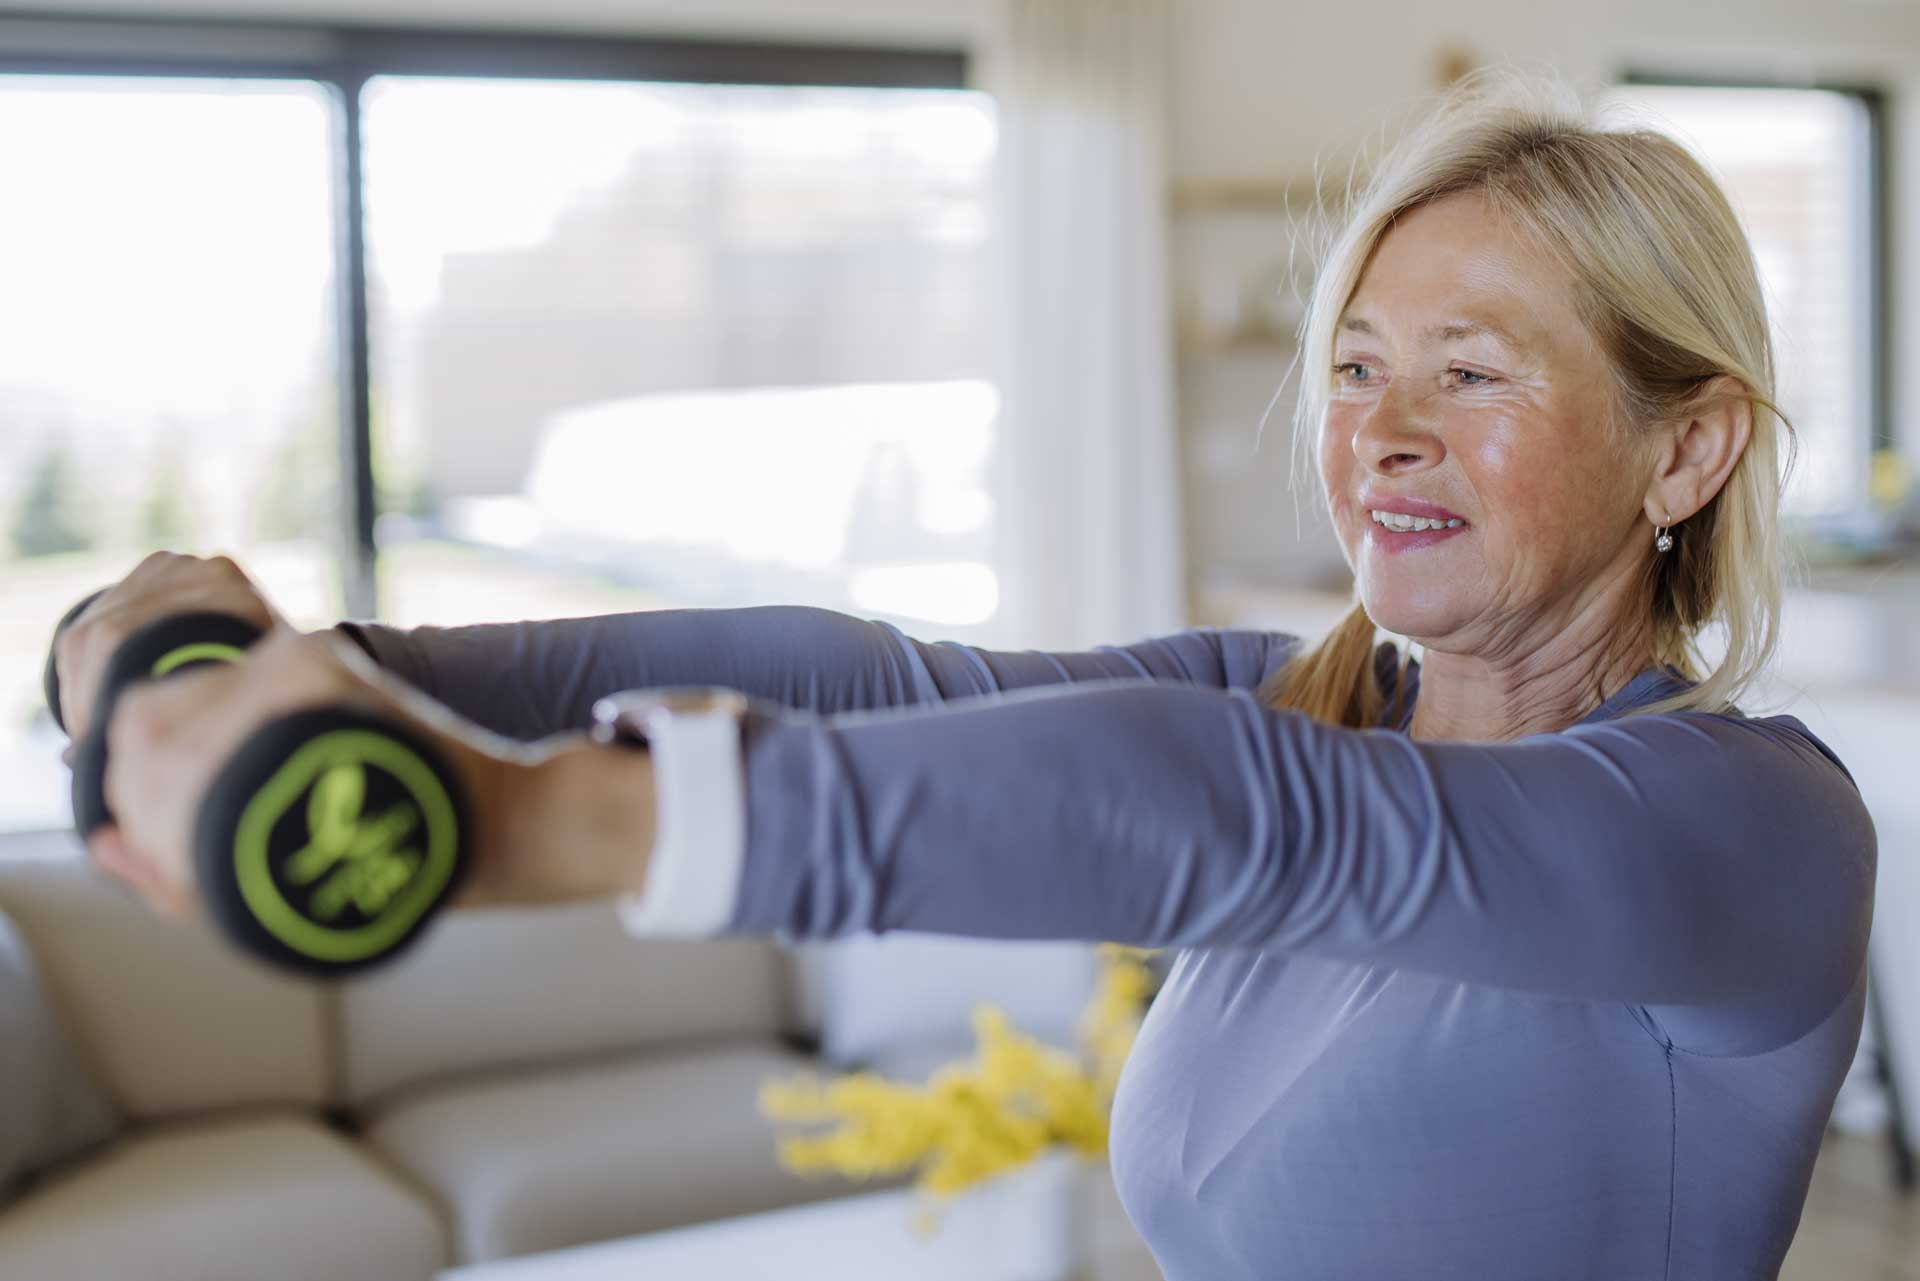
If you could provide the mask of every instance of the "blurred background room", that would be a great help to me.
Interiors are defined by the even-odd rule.
[[[1294,458],[1292,347],[1320,235],[1422,97],[1487,64],[1551,69],[1683,139],[1727,185],[1754,245],[1775,322],[1782,403],[1801,444],[1787,499],[1799,580],[1767,711],[1790,711],[1831,741],[1866,793],[1881,841],[1871,1013],[1785,1274],[1797,1281],[1920,1279],[1920,798],[1920,209],[1920,8],[1902,0],[1303,5],[1242,0],[47,0],[0,10],[0,899],[17,930],[0,996],[22,1074],[0,1133],[0,1277],[582,1277],[835,1275],[1052,1281],[1157,1277],[1095,1162],[1032,1162],[956,1204],[938,1249],[905,1232],[907,1180],[806,1179],[778,1164],[757,1087],[792,1070],[874,1068],[913,1082],[971,1054],[982,1001],[1046,1044],[1071,1048],[1118,971],[1091,948],[898,937],[814,944],[624,940],[604,912],[497,914],[452,925],[394,971],[338,992],[252,972],[208,938],[180,937],[86,880],[40,674],[56,619],[154,549],[231,554],[302,628],[355,617],[417,626],[687,607],[806,603],[893,623],[912,636],[1008,648],[1082,648],[1207,624],[1317,633],[1345,611],[1352,578]]]

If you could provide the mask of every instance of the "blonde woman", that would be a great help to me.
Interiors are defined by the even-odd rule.
[[[1780,604],[1778,416],[1764,307],[1749,248],[1724,196],[1701,166],[1659,133],[1600,129],[1569,109],[1460,91],[1384,159],[1327,259],[1311,304],[1299,425],[1358,589],[1355,609],[1327,639],[1208,628],[1080,653],[982,652],[824,610],[773,606],[411,631],[343,623],[354,641],[277,631],[249,663],[134,691],[115,718],[110,795],[123,823],[93,841],[93,857],[172,913],[195,905],[185,845],[194,800],[232,745],[281,708],[342,696],[420,719],[467,772],[484,821],[470,903],[617,895],[636,931],[810,937],[902,929],[1015,939],[1097,939],[1179,949],[1118,1089],[1112,1151],[1121,1198],[1171,1281],[1774,1277],[1793,1237],[1824,1126],[1860,1033],[1876,851],[1870,820],[1842,764],[1793,716],[1746,717],[1736,706],[1772,653]],[[230,563],[159,555],[100,600],[67,636],[60,665],[74,725],[115,635],[188,597],[264,617],[266,607]],[[678,684],[737,689],[657,736],[650,752],[623,752],[580,734],[599,695]],[[1376,641],[1376,625],[1421,644],[1419,663]],[[1725,656],[1708,662],[1695,642],[1712,626]]]

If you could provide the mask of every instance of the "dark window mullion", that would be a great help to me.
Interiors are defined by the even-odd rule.
[[[1891,175],[1888,118],[1884,95],[1876,89],[1854,90],[1868,115],[1868,163],[1870,190],[1868,202],[1869,244],[1868,286],[1871,333],[1873,451],[1891,451],[1895,446],[1892,367],[1893,307],[1889,281],[1896,279],[1895,249],[1890,232]]]
[[[336,293],[339,311],[339,410],[341,426],[341,579],[347,617],[371,619],[378,615],[377,552],[374,533],[377,507],[372,465],[371,384],[365,220],[362,97],[366,76],[344,71],[329,78],[340,106],[334,163],[337,186],[336,213]]]

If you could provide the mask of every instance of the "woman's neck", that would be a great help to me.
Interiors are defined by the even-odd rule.
[[[1652,664],[1651,627],[1643,615],[1629,625],[1599,617],[1598,610],[1591,620],[1576,619],[1537,645],[1493,657],[1423,649],[1415,705],[1408,732],[1413,738],[1467,741],[1503,741],[1573,726]]]

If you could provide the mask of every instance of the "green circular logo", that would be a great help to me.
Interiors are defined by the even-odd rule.
[[[271,935],[297,953],[321,962],[344,963],[367,959],[391,948],[433,907],[455,871],[459,840],[455,806],[437,772],[410,745],[372,729],[342,729],[323,733],[301,745],[248,801],[235,830],[233,854],[239,891],[251,914]]]

